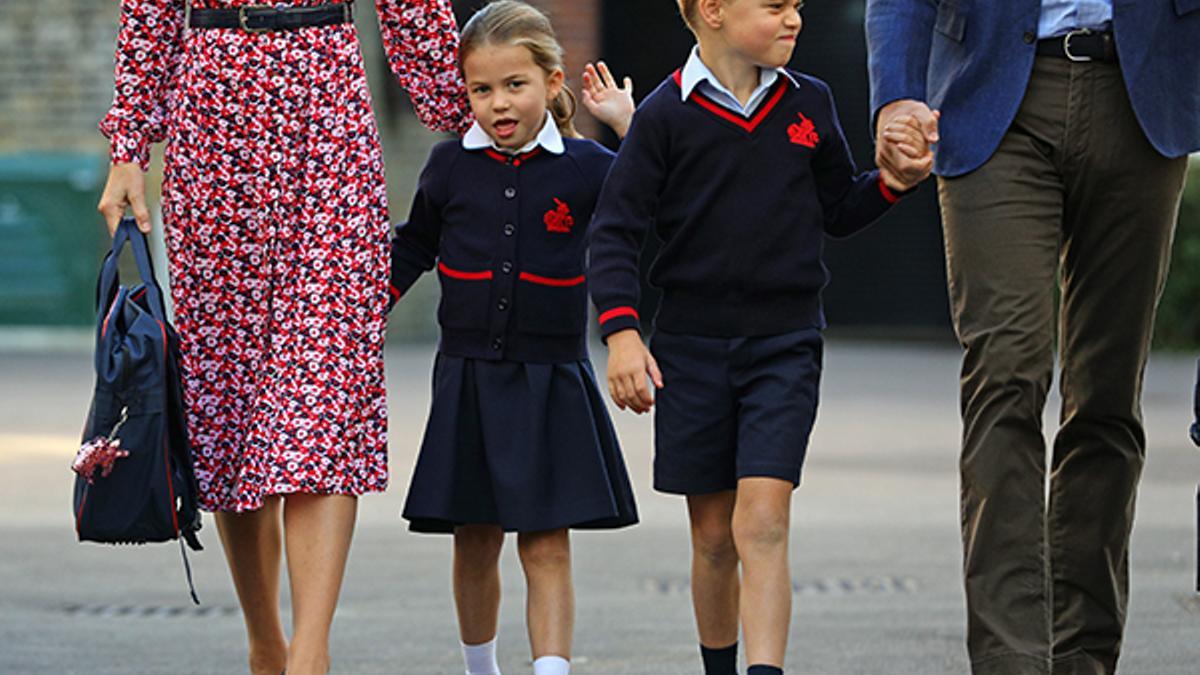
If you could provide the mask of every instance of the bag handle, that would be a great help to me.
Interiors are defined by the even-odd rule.
[[[153,317],[160,322],[166,323],[166,314],[162,291],[156,278],[146,236],[138,230],[135,219],[127,217],[121,220],[114,234],[111,250],[104,259],[97,287],[97,312],[106,312],[113,301],[120,282],[118,266],[120,255],[127,241],[131,246],[136,265],[143,284],[147,291],[147,304]]]

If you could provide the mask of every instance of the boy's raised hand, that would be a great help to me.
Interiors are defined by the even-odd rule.
[[[633,83],[630,77],[624,77],[624,88],[618,87],[614,77],[605,63],[601,61],[595,65],[587,63],[582,78],[582,93],[584,105],[591,115],[613,129],[620,138],[624,138],[630,125],[636,106],[633,97]]]
[[[880,167],[881,175],[889,188],[902,191],[911,189],[927,178],[931,173],[934,159],[931,146],[927,139],[927,135],[918,119],[911,115],[898,115],[889,120],[882,128],[879,139],[880,144],[893,150],[889,155],[894,161]],[[935,122],[940,115],[936,110],[933,114]]]
[[[627,409],[639,414],[648,412],[654,404],[654,397],[647,383],[647,375],[651,378],[656,388],[660,389],[664,386],[661,373],[655,360],[643,342],[637,330],[629,329],[614,333],[608,337],[609,356],[607,375],[611,398],[621,411]]]

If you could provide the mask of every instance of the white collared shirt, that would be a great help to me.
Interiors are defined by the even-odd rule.
[[[732,92],[718,80],[709,67],[703,62],[697,45],[693,49],[681,72],[681,85],[682,97],[685,102],[695,89],[723,107],[746,117],[750,117],[767,96],[770,90],[781,75],[798,86],[794,78],[783,68],[772,69],[760,68],[760,81],[744,107]]]
[[[551,113],[547,111],[545,120],[541,130],[535,138],[523,147],[515,151],[500,147],[494,140],[482,127],[478,121],[474,122],[462,139],[462,147],[467,150],[476,150],[491,148],[506,154],[523,154],[531,151],[539,146],[551,154],[560,155],[566,151],[562,136]]]

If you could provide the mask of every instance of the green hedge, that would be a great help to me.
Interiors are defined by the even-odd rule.
[[[1169,349],[1188,350],[1200,349],[1200,161],[1194,159],[1191,165],[1177,229],[1169,279],[1158,311],[1155,342],[1156,346]]]

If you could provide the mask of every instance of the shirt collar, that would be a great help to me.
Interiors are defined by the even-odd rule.
[[[529,144],[515,151],[499,147],[476,120],[462,138],[462,147],[467,150],[478,150],[491,148],[506,154],[523,154],[531,151],[539,146],[551,154],[560,155],[565,152],[564,140],[551,113],[547,111],[545,121],[541,130]]]
[[[733,100],[738,100],[729,89],[723,85],[701,59],[698,44],[693,49],[681,72],[681,94],[684,101],[688,99],[695,88],[702,82],[706,82],[720,92],[728,96]],[[774,84],[780,75],[784,76],[794,86],[799,86],[798,82],[786,68],[760,68],[760,81],[758,89],[768,88]]]

